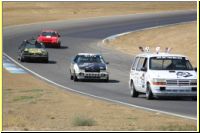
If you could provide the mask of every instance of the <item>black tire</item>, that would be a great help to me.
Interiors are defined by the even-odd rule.
[[[153,94],[151,90],[150,84],[148,82],[146,90],[146,99],[148,100],[152,100],[154,98]]]
[[[77,82],[78,80],[77,76],[76,75],[74,71],[73,78],[74,82]]]
[[[70,79],[73,80],[73,76],[71,75],[70,74]]]
[[[49,62],[48,57],[44,59],[44,62],[47,63]]]
[[[73,76],[70,70],[70,80],[73,80]]]
[[[57,48],[61,48],[61,44],[60,41],[57,45]]]
[[[108,75],[107,79],[103,80],[106,82],[109,82],[109,77]]]
[[[24,62],[25,60],[25,56],[24,58],[22,54],[19,59],[21,61],[19,62]]]
[[[131,93],[131,97],[138,97],[139,93],[135,90],[135,87],[133,82],[131,82],[131,87],[130,85],[131,89],[130,87],[131,90],[130,95]]]
[[[194,95],[192,98],[192,101],[196,101],[197,99],[196,95],[195,97]]]

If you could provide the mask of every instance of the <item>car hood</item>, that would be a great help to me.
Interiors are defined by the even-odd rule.
[[[81,69],[106,69],[106,65],[102,63],[78,63],[78,67]]]
[[[155,70],[151,70],[150,72],[149,70],[149,75],[151,78],[166,79],[197,79],[197,74],[196,72],[192,70],[193,71],[180,71],[182,70],[175,71],[171,71],[167,70],[169,71],[163,70],[159,71]]]
[[[44,49],[36,48],[27,48],[24,50],[30,53],[46,53],[48,52]]]

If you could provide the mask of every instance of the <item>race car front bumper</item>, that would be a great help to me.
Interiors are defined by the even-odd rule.
[[[108,79],[109,75],[108,72],[81,72],[76,74],[78,79],[106,79],[104,80]]]
[[[172,86],[174,87],[170,86],[171,87],[167,86],[163,87],[156,86],[152,86],[151,89],[154,96],[159,96],[157,97],[162,96],[171,97],[172,95],[172,97],[176,96],[180,97],[178,96],[183,97],[181,96],[186,97],[193,97],[197,96],[197,86]]]
[[[23,58],[26,60],[44,60],[48,59],[48,55],[23,55]]]

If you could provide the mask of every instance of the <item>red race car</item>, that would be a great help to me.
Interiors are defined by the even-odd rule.
[[[46,47],[56,47],[60,48],[61,46],[60,38],[60,34],[56,31],[52,30],[44,30],[44,32],[43,30],[39,36],[38,36],[37,40],[38,42],[42,42]]]

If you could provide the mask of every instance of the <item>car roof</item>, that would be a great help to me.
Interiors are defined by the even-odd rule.
[[[78,55],[89,56],[99,55],[101,54],[95,53],[78,53]]]
[[[43,45],[43,44],[38,42],[36,39],[32,38],[33,39],[25,40],[23,41],[27,44],[34,45],[37,43]]]
[[[50,29],[46,29],[48,30],[42,30],[42,32],[57,32],[57,31]]]
[[[149,57],[147,58],[154,57],[161,57],[159,56],[166,57],[170,56],[183,57],[187,57],[187,56],[179,54],[174,54],[162,52],[156,53],[143,52],[143,53],[136,55],[136,57]]]

